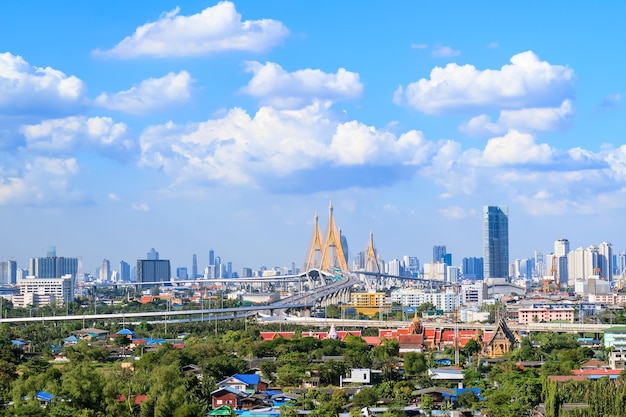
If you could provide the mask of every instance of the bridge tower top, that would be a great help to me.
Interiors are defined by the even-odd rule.
[[[341,240],[341,237],[335,224],[333,211],[332,200],[329,206],[329,218],[325,234],[325,240],[324,249],[322,252],[322,269],[328,269],[331,267],[338,267],[345,271],[349,270],[345,256],[345,254]]]
[[[319,219],[317,211],[314,216],[314,228],[312,237],[309,246],[304,264],[304,271],[319,267],[321,263],[321,255],[324,245],[322,239],[321,231],[319,225]]]
[[[327,270],[331,268],[339,268],[344,271],[349,270],[345,253],[341,240],[341,236],[335,224],[333,210],[332,201],[329,206],[329,217],[327,226],[324,235],[321,234],[317,212],[315,218],[313,234],[306,256],[304,264],[304,270],[307,271],[316,268]]]
[[[367,256],[365,262],[365,270],[369,272],[375,272],[379,273],[381,272],[379,263],[378,254],[374,246],[373,233],[374,232],[370,231],[370,236],[367,251],[366,249]]]

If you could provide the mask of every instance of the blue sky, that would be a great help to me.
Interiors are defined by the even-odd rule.
[[[550,252],[556,238],[568,238],[572,248],[610,241],[615,251],[626,249],[622,219],[626,201],[625,25],[625,1],[477,2],[293,2],[271,1],[223,2],[8,2],[0,16],[0,259],[16,259],[22,268],[32,256],[44,256],[47,246],[56,245],[59,256],[82,256],[86,271],[101,265],[102,259],[134,261],[153,247],[176,266],[190,266],[193,252],[204,267],[210,248],[236,268],[302,264],[317,211],[324,226],[329,200],[333,202],[337,224],[347,236],[351,256],[364,249],[371,229],[379,252],[385,260],[410,254],[428,262],[434,245],[446,244],[456,264],[464,256],[482,256],[482,205],[509,205],[511,259],[531,256],[534,248]]]

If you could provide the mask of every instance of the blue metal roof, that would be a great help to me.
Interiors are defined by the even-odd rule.
[[[247,385],[256,385],[258,384],[260,380],[260,376],[257,374],[236,374],[231,377],[237,379],[243,382]]]
[[[49,402],[52,401],[53,397],[53,395],[44,391],[38,391],[36,394],[36,396],[37,400]]]

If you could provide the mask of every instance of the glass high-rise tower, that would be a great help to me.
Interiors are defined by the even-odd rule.
[[[508,278],[509,250],[508,221],[509,212],[507,206],[483,206],[483,240],[484,262],[484,278]]]

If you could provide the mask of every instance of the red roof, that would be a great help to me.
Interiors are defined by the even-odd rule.
[[[140,395],[135,395],[133,399],[134,405],[139,405],[148,399],[146,394],[138,394]],[[121,403],[126,401],[126,396],[122,394],[118,395],[117,394],[116,400]]]
[[[362,339],[370,346],[378,346],[382,344],[383,340],[381,337],[373,336],[361,336]]]
[[[573,370],[572,372],[574,375],[593,376],[603,376],[620,375],[621,371],[623,370],[601,369],[581,369],[577,370]]]

